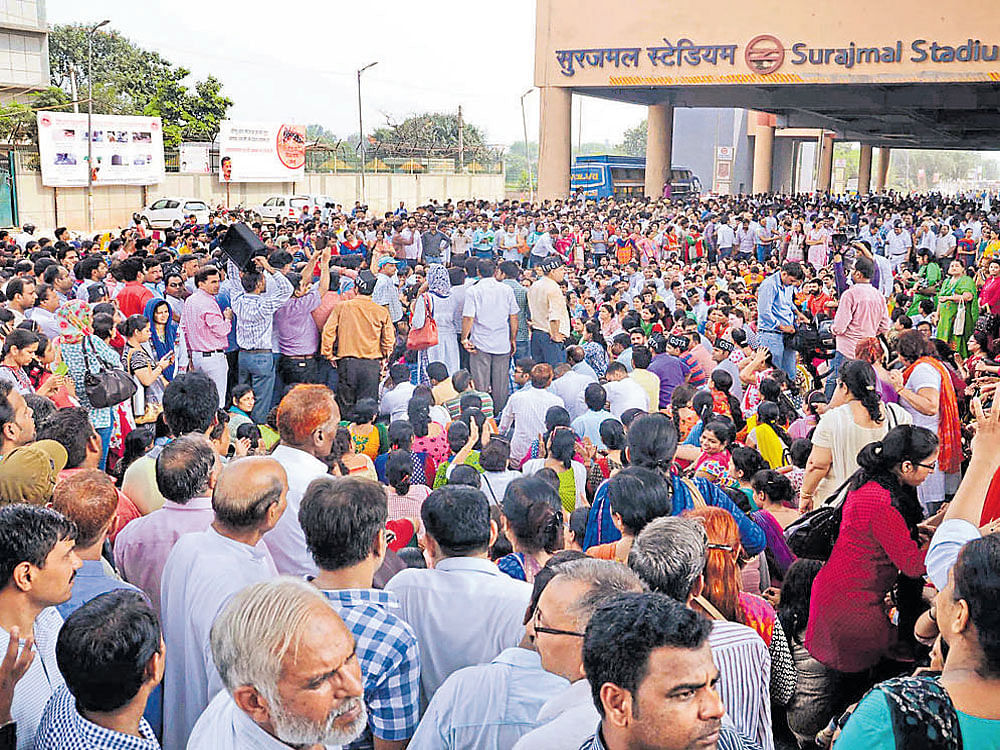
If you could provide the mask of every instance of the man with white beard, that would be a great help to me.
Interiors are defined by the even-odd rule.
[[[243,750],[247,748],[270,749],[333,750],[358,738],[367,725],[361,670],[350,631],[316,588],[294,578],[280,578],[248,586],[234,596],[222,609],[212,627],[210,640],[212,657],[226,690],[217,694],[195,724],[186,750]]]

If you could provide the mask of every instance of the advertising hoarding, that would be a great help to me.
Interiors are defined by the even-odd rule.
[[[93,156],[93,185],[148,185],[163,182],[165,173],[162,126],[160,117],[93,115],[93,135],[87,133],[87,114],[47,111],[37,112],[39,152],[43,184],[50,187],[79,187],[87,185],[88,136],[90,137]]]
[[[306,126],[283,123],[269,123],[226,120],[222,122],[218,139],[220,160],[219,173],[220,182],[289,182],[302,178],[305,166]]]

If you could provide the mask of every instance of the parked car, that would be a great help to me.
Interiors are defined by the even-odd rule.
[[[193,214],[196,218],[198,224],[207,224],[211,208],[203,201],[195,198],[169,197],[162,197],[143,209],[139,214],[151,228],[179,228],[185,222],[185,218]]]
[[[303,209],[311,216],[317,207],[321,210],[321,221],[328,221],[335,208],[335,202],[333,198],[328,196],[301,194],[286,194],[268,196],[261,205],[252,208],[259,215],[262,222],[266,224],[275,224],[290,219],[296,220],[302,215]]]

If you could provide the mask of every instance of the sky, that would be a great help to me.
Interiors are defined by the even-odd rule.
[[[363,111],[365,131],[426,111],[456,111],[461,104],[465,120],[484,129],[488,143],[507,144],[523,139],[520,97],[533,84],[534,0],[509,0],[502,4],[475,0],[463,3],[450,0],[369,0],[365,3],[325,0],[285,4],[258,0],[85,0],[46,0],[49,24],[94,23],[110,18],[112,27],[140,46],[157,51],[171,62],[189,69],[197,80],[211,74],[222,80],[224,92],[234,103],[229,116],[234,119],[320,124],[342,137],[358,131],[356,70],[374,60],[379,64],[363,74]],[[646,117],[644,107],[574,96],[573,140],[619,143],[623,131]],[[529,140],[538,140],[538,94],[536,90],[524,99]]]

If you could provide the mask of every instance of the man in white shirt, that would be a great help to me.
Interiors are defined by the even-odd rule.
[[[332,391],[322,385],[302,384],[289,391],[278,405],[277,426],[281,441],[270,456],[285,469],[288,487],[287,499],[288,511],[281,516],[273,530],[266,534],[264,542],[280,575],[302,576],[314,574],[318,571],[309,552],[298,519],[301,498],[312,480],[329,473],[329,468],[322,459],[328,456],[340,421],[340,411]]]
[[[584,392],[588,385],[596,382],[589,379],[586,375],[572,369],[568,363],[557,365],[554,371],[555,377],[547,390],[561,399],[570,416],[571,421],[587,413],[587,407],[584,397]]]
[[[765,750],[775,750],[771,725],[770,658],[766,645],[754,629],[713,616],[709,640],[714,661],[719,671],[718,693],[735,728]],[[702,595],[708,542],[704,527],[698,520],[678,517],[661,517],[649,522],[634,539],[628,561],[631,568],[651,591],[662,593],[690,606],[695,602],[710,612],[712,607]],[[786,637],[777,622],[774,637]]]
[[[446,485],[430,494],[423,502],[420,513],[426,532],[425,556],[430,566],[428,570],[406,569],[395,575],[384,589],[399,598],[401,618],[414,629],[419,643],[421,666],[421,691],[425,701],[429,701],[443,681],[457,669],[490,661],[505,649],[519,644],[524,634],[523,616],[531,593],[531,586],[505,575],[489,559],[488,553],[498,534],[497,524],[491,520],[487,497],[478,489],[460,485]]]
[[[186,750],[286,750],[291,747],[322,747],[333,750],[360,737],[367,724],[361,669],[355,654],[355,639],[319,591],[305,582],[287,578],[253,584],[239,591],[222,608],[211,629],[210,644],[212,660],[224,686],[197,720]]]
[[[615,561],[588,559],[571,561],[560,566],[556,575],[542,592],[532,619],[527,627],[541,658],[543,668],[568,680],[570,684],[565,690],[552,696],[541,708],[538,715],[539,726],[522,737],[514,746],[514,750],[577,750],[590,735],[600,717],[594,705],[591,686],[586,677],[583,666],[583,635],[592,614],[601,602],[616,594],[643,591],[642,583],[636,575]]]
[[[390,366],[389,371],[389,377],[392,387],[385,390],[380,397],[379,408],[379,413],[388,417],[390,422],[407,419],[407,410],[409,401],[413,394],[415,387],[410,381],[411,377],[409,368],[406,364],[398,363]]]
[[[607,381],[604,387],[608,397],[609,409],[612,415],[617,419],[621,419],[622,414],[630,409],[639,409],[645,412],[656,411],[650,404],[650,395],[647,391],[637,380],[630,377],[624,365],[619,362],[613,362],[608,365],[606,373]]]
[[[199,715],[222,686],[209,654],[209,632],[217,613],[232,595],[246,586],[278,576],[271,556],[262,540],[264,534],[273,529],[286,507],[287,482],[285,470],[273,458],[249,457],[232,462],[221,472],[213,494],[213,507],[216,519],[208,530],[182,536],[171,551],[164,568],[161,586],[161,607],[164,639],[167,651],[164,685],[164,750],[185,750],[189,735]]]
[[[6,654],[11,636],[22,641],[21,649],[34,649],[34,657],[17,684],[10,710],[11,717],[17,724],[17,750],[32,750],[35,746],[35,737],[48,699],[65,684],[56,661],[56,640],[63,621],[54,606],[70,600],[74,576],[83,563],[75,552],[76,529],[72,523],[53,509],[23,504],[0,506],[0,567],[6,574],[6,580],[0,581],[0,654]]]
[[[495,410],[501,411],[506,403],[509,395],[509,374],[511,354],[514,350],[518,327],[519,308],[512,288],[495,278],[496,269],[494,261],[487,259],[478,259],[477,266],[480,279],[468,288],[464,302],[462,324],[462,344],[469,353],[469,369],[476,384],[492,396]]]
[[[897,221],[889,232],[886,237],[886,250],[893,272],[897,271],[902,264],[908,257],[913,244],[911,234],[903,227],[902,222]]]
[[[718,225],[716,234],[718,250],[718,256],[720,260],[730,257],[735,243],[735,233],[729,222],[729,218],[727,215]]]
[[[535,365],[530,372],[530,384],[513,394],[510,398],[500,420],[499,429],[501,433],[505,433],[513,427],[513,433],[511,437],[511,459],[519,463],[528,452],[532,443],[545,429],[545,414],[553,406],[564,406],[563,398],[547,390],[552,382],[553,370],[551,366],[543,363]]]

